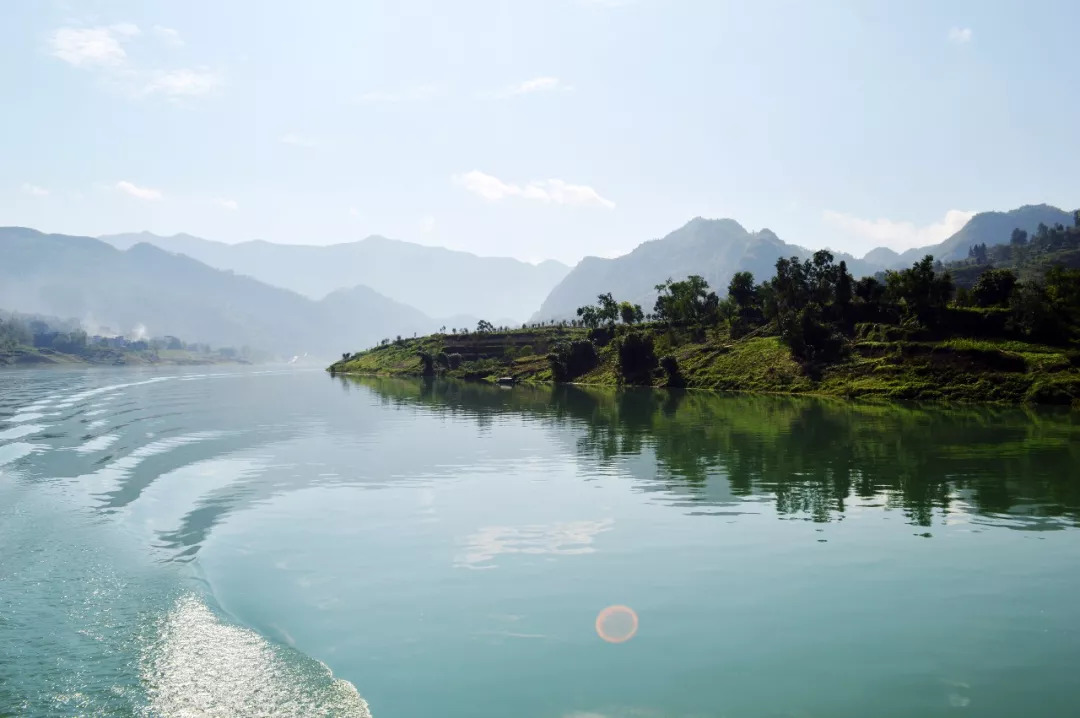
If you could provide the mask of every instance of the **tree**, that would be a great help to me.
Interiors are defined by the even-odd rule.
[[[591,329],[595,329],[600,324],[600,318],[598,310],[595,306],[589,305],[577,308],[576,313],[581,319],[581,323],[585,326]]]
[[[476,333],[490,333],[495,331],[495,327],[489,322],[485,320],[480,320],[477,325]]]
[[[619,313],[623,323],[629,325],[639,323],[643,320],[644,316],[641,306],[624,301],[619,304]]]
[[[842,308],[846,308],[852,302],[853,288],[853,277],[847,270],[847,266],[845,261],[841,261],[838,266],[838,270],[835,287],[835,302]]]
[[[857,298],[868,304],[880,304],[884,296],[885,286],[874,277],[862,277],[854,284],[854,293]]]
[[[933,255],[926,255],[923,260],[914,264],[911,268],[899,271],[890,271],[886,273],[886,295],[889,300],[904,307],[911,313],[924,320],[928,315],[943,308],[951,297],[954,286],[950,275],[947,271],[942,274],[936,274],[933,268]]]
[[[669,279],[663,284],[656,285],[656,289],[659,294],[654,307],[654,313],[657,319],[669,324],[700,325],[715,323],[718,318],[719,299],[715,292],[711,292],[705,279],[698,275],[691,275],[685,280],[677,282]]]
[[[969,258],[974,259],[977,264],[982,264],[986,262],[988,253],[987,247],[985,243],[972,245],[969,249]]]
[[[1016,227],[1012,232],[1010,240],[1010,244],[1014,246],[1022,246],[1028,244],[1028,234],[1026,231]]]
[[[607,323],[610,326],[614,326],[619,317],[619,305],[613,298],[611,292],[598,295],[598,316],[601,322]]]
[[[753,274],[747,271],[741,271],[734,274],[728,286],[728,296],[733,302],[740,314],[757,306],[759,302],[758,292],[754,282]]]
[[[1080,209],[1074,211],[1074,228],[1080,228]]]
[[[1017,283],[1017,276],[1010,269],[988,269],[979,276],[971,291],[972,297],[976,304],[981,307],[1004,306],[1008,304],[1012,293]]]

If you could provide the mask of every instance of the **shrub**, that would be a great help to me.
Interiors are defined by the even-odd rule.
[[[652,338],[639,332],[630,332],[620,339],[617,346],[618,354],[618,371],[623,382],[630,384],[646,384],[651,383],[652,373],[658,363],[655,352]]]
[[[417,355],[420,359],[422,363],[422,374],[425,376],[430,376],[435,373],[434,364],[434,358],[429,352],[421,350],[417,352]]]
[[[680,387],[685,385],[685,380],[680,371],[677,359],[674,355],[664,355],[660,360],[660,365],[667,376],[666,385],[670,387]]]
[[[594,344],[587,340],[575,340],[575,341],[559,343],[548,356],[553,375],[556,381],[570,381],[584,374],[596,366],[600,361]]]
[[[1006,306],[1017,283],[1017,276],[1009,269],[987,269],[979,277],[971,291],[971,297],[979,307]]]
[[[460,367],[462,363],[462,355],[459,353],[452,353],[447,356],[448,361],[448,365],[450,369],[456,369]]]
[[[611,342],[614,337],[615,332],[613,327],[605,326],[600,326],[589,330],[588,335],[588,339],[598,347],[604,347]]]

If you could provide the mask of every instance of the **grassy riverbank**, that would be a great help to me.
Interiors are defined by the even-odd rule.
[[[676,357],[680,385],[701,389],[899,399],[1077,404],[1080,400],[1080,353],[1073,349],[1005,339],[968,339],[879,341],[867,339],[853,341],[847,358],[824,366],[810,367],[798,363],[777,336],[753,336],[733,340],[722,327],[694,335],[656,324],[637,328],[652,338],[657,354]],[[432,357],[458,355],[453,368],[434,365],[436,374],[463,379],[492,381],[509,376],[520,382],[551,382],[555,380],[548,354],[571,341],[587,339],[588,330],[576,327],[548,327],[463,335],[439,334],[396,342],[345,357],[328,368],[333,374],[423,375],[425,364],[422,353]],[[577,384],[618,385],[619,381],[617,336],[597,347],[598,364],[573,380]],[[646,383],[660,387],[673,383],[668,375],[657,368]],[[864,336],[881,336],[868,330]]]

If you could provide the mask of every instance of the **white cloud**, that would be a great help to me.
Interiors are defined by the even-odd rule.
[[[23,183],[22,187],[23,191],[37,197],[44,197],[49,195],[50,193],[48,189],[29,183]]]
[[[422,219],[419,224],[420,231],[424,234],[430,234],[434,230],[436,222],[435,218],[430,216]]]
[[[568,91],[573,89],[572,86],[565,85],[561,83],[560,79],[556,77],[545,76],[531,79],[510,87],[504,91],[503,96],[510,96],[526,94],[537,92],[552,91]]]
[[[112,25],[85,28],[77,27],[65,27],[57,29],[50,38],[49,43],[51,54],[73,66],[94,70],[104,86],[132,98],[157,95],[173,100],[210,94],[224,83],[220,73],[204,68],[148,69],[132,61],[122,44],[128,40],[141,34],[139,27],[131,23],[120,23]],[[183,41],[174,29],[154,25],[153,32],[166,43],[176,46],[182,45]]]
[[[952,42],[958,44],[964,44],[970,42],[973,36],[973,32],[971,28],[966,27],[962,28],[958,27],[954,27],[949,30],[948,39]]]
[[[611,209],[615,208],[615,203],[603,197],[592,187],[570,184],[560,179],[551,179],[531,182],[523,186],[504,182],[497,177],[476,170],[460,175],[455,175],[451,180],[457,185],[489,201],[497,201],[510,197],[517,197],[555,204],[601,207]]]
[[[163,72],[154,73],[149,81],[144,84],[142,91],[146,95],[159,94],[173,98],[199,96],[208,94],[220,87],[223,83],[221,76],[217,73],[202,67],[201,69],[179,69]]]
[[[361,215],[360,214],[359,210],[355,207],[350,207],[348,210],[349,215],[352,217],[358,217]]]
[[[376,104],[386,104],[406,102],[415,102],[424,101],[445,94],[444,90],[434,85],[427,84],[392,92],[374,91],[363,94],[359,98],[361,102]]]
[[[66,27],[57,29],[50,38],[49,45],[54,56],[76,67],[91,66],[119,66],[127,61],[127,53],[120,44],[123,40],[140,34],[139,27],[130,23],[122,23],[116,25],[85,28]]]
[[[223,198],[217,198],[213,200],[214,204],[221,208],[228,210],[237,210],[239,205],[235,200]]]
[[[911,222],[884,219],[868,220],[829,210],[823,211],[823,220],[852,236],[869,241],[873,245],[867,249],[879,246],[886,246],[896,250],[902,250],[936,244],[956,233],[974,216],[975,212],[952,209],[947,212],[942,220],[923,226],[918,226]]]
[[[163,195],[159,190],[150,188],[140,187],[128,181],[120,181],[116,183],[115,188],[131,196],[141,200],[155,201],[162,199]]]
[[[313,148],[318,147],[320,143],[315,138],[295,133],[287,133],[277,138],[281,143],[304,148]]]
[[[178,31],[172,28],[159,25],[155,25],[152,29],[154,33],[161,41],[170,46],[175,47],[181,47],[185,44]]]

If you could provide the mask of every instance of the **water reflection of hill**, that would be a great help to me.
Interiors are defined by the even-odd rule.
[[[497,388],[479,384],[362,377],[341,378],[342,383],[366,386],[389,404],[427,405],[431,410],[469,417],[484,425],[509,412],[577,431],[577,453],[601,467],[617,463],[641,480],[644,489],[667,489],[704,510],[735,498],[770,497],[780,513],[827,521],[845,513],[851,503],[902,509],[913,523],[929,527],[943,512],[1010,514],[1010,526],[1041,530],[1075,523],[1080,507],[1080,423],[1075,413],[1009,407],[963,406],[958,407],[863,404],[799,397],[717,395],[705,392],[642,390],[615,391],[571,386]],[[640,459],[655,455],[654,466]]]

